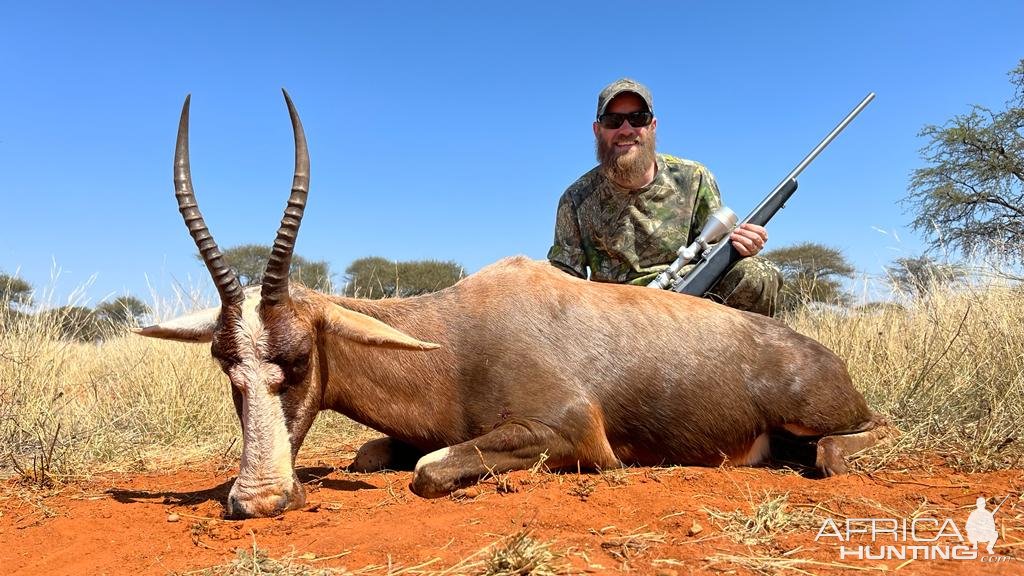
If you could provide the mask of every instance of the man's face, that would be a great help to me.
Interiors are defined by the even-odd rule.
[[[626,120],[617,128],[606,128],[596,121],[593,126],[596,143],[598,160],[610,178],[620,184],[636,183],[643,178],[655,161],[655,149],[656,118],[648,126],[634,127]],[[607,107],[605,112],[623,114],[648,111],[644,101],[635,93],[625,93],[616,97]],[[646,181],[638,184],[645,185]]]

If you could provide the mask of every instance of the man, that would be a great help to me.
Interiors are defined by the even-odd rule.
[[[971,512],[965,525],[965,528],[968,534],[968,541],[972,544],[974,549],[977,549],[980,542],[987,542],[987,551],[989,555],[994,554],[994,546],[999,536],[994,520],[994,511],[988,511],[986,506],[987,502],[986,497],[980,496],[976,500],[976,509]]]
[[[620,79],[605,87],[598,96],[597,119],[593,125],[599,165],[574,182],[561,197],[557,212],[554,243],[548,253],[549,261],[564,271],[582,278],[598,281],[646,285],[676,258],[678,249],[694,240],[711,214],[721,206],[719,190],[711,172],[699,163],[655,152],[656,120],[650,93],[646,87],[631,79]],[[731,307],[772,316],[782,281],[780,273],[771,263],[755,255],[761,251],[767,240],[767,231],[759,225],[746,224],[734,230],[729,239],[744,258],[737,262],[709,292],[709,296]]]

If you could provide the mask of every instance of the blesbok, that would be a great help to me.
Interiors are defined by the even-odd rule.
[[[190,174],[188,144],[189,98],[184,101],[177,137],[174,181],[179,208],[216,286],[222,305],[145,328],[141,335],[192,342],[212,342],[211,353],[228,376],[243,435],[240,470],[228,496],[227,513],[235,517],[274,515],[305,504],[305,492],[294,472],[294,459],[318,411],[333,409],[388,436],[362,446],[352,467],[359,471],[416,466],[410,490],[423,497],[443,496],[490,473],[529,468],[543,456],[549,468],[609,469],[625,465],[759,463],[769,457],[769,433],[784,430],[796,436],[818,437],[816,466],[826,475],[845,472],[844,453],[871,445],[885,436],[887,427],[869,410],[841,360],[819,343],[771,319],[669,291],[579,280],[545,263],[518,257],[502,260],[444,290],[424,296],[370,301],[323,294],[288,282],[288,271],[308,192],[309,162],[303,129],[292,102],[285,91],[295,139],[295,170],[292,190],[261,287],[244,289],[224,260],[197,207]]]

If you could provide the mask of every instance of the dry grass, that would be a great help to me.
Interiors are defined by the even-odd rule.
[[[704,509],[707,514],[721,526],[723,532],[738,542],[749,545],[760,544],[771,541],[779,532],[817,528],[820,524],[820,520],[816,519],[811,511],[800,509],[794,509],[789,505],[788,494],[775,494],[766,491],[760,499],[755,501],[752,497],[748,499],[747,510],[722,511],[708,508]]]
[[[601,549],[608,553],[611,557],[620,562],[620,568],[628,570],[630,562],[637,559],[646,554],[649,549],[653,546],[666,543],[666,534],[652,531],[645,531],[646,526],[641,526],[625,534],[608,534],[604,532],[599,532],[602,537]]]
[[[171,467],[216,456],[234,462],[240,449],[239,429],[226,379],[210,358],[208,346],[173,343],[139,337],[123,331],[98,344],[74,342],[61,338],[58,322],[38,316],[11,316],[5,313],[0,318],[0,448],[0,475],[16,474],[41,487],[64,478],[87,475],[102,470],[141,470]],[[803,311],[785,319],[794,328],[819,340],[846,360],[855,382],[874,409],[886,414],[905,434],[895,443],[870,452],[855,465],[864,471],[890,466],[918,455],[941,456],[956,469],[970,472],[1020,467],[1024,462],[1024,440],[1020,439],[1019,426],[1024,416],[1024,307],[1018,305],[1022,291],[1010,286],[939,289],[926,297],[861,313],[845,310]],[[338,445],[368,431],[344,418],[324,413],[311,432],[304,455],[317,446]],[[180,304],[157,306],[156,316],[170,317],[184,309]],[[586,499],[594,486],[575,485],[573,494]]]
[[[1024,443],[1019,424],[1024,418],[1024,309],[1019,303],[1023,294],[1020,288],[992,284],[980,287],[940,288],[921,299],[911,299],[867,313],[832,311],[802,312],[786,320],[794,328],[822,342],[846,361],[855,383],[874,409],[886,415],[904,434],[893,446],[877,448],[860,467],[870,469],[888,465],[904,457],[941,455],[955,470],[978,472],[1024,466]]]
[[[58,318],[0,313],[0,447],[0,476],[16,474],[40,486],[105,470],[142,470],[175,467],[194,460],[222,456],[236,461],[240,450],[240,432],[226,378],[213,361],[207,345],[189,345],[138,337],[123,328],[100,343],[80,343],[61,337]],[[331,412],[320,416],[306,443],[313,446],[363,433],[366,429]]]
[[[339,569],[315,567],[302,561],[317,561],[315,557],[302,558],[293,553],[275,559],[266,551],[258,547],[254,539],[250,549],[236,549],[236,558],[230,562],[196,571],[185,573],[189,576],[260,576],[264,575],[283,576],[330,576],[348,574],[352,574],[344,569]],[[337,558],[345,554],[341,554],[331,558]]]
[[[487,576],[513,576],[520,575],[553,576],[564,573],[567,569],[560,554],[553,551],[549,543],[539,541],[532,536],[529,530],[524,530],[507,537],[493,546],[489,555],[484,561],[483,570],[474,572]]]
[[[391,562],[381,565],[367,565],[354,570],[316,566],[320,562],[337,560],[347,555],[348,551],[328,557],[320,557],[310,554],[291,553],[275,558],[258,546],[254,536],[251,547],[236,550],[236,558],[227,563],[186,573],[181,576],[241,576],[245,575],[304,576],[384,575],[451,576],[460,575],[493,576],[555,576],[567,573],[569,568],[563,554],[553,551],[550,542],[542,542],[535,539],[528,530],[523,530],[498,540],[466,558],[447,568],[433,568],[441,559],[433,558],[414,565],[403,566]]]

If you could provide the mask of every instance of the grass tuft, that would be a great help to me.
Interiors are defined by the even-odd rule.
[[[299,562],[294,554],[289,554],[277,559],[273,558],[267,551],[259,548],[254,538],[251,548],[236,548],[236,558],[228,563],[186,573],[186,576],[339,576],[351,573],[343,569],[337,569],[322,567],[315,567]]]
[[[629,568],[629,562],[638,558],[645,554],[652,545],[667,543],[665,534],[656,532],[642,532],[643,526],[627,534],[615,536],[604,536],[601,546],[610,556],[619,561],[624,569]]]
[[[480,576],[552,576],[564,573],[566,568],[562,561],[562,557],[551,550],[549,543],[539,541],[532,537],[530,530],[523,530],[508,537],[502,542],[496,545],[488,558],[484,559],[484,566]]]
[[[788,493],[776,494],[766,491],[760,501],[748,500],[748,510],[737,510],[726,512],[705,507],[705,512],[721,526],[723,532],[738,542],[750,545],[769,542],[780,532],[811,528],[820,525],[811,512],[801,509],[790,509]]]

